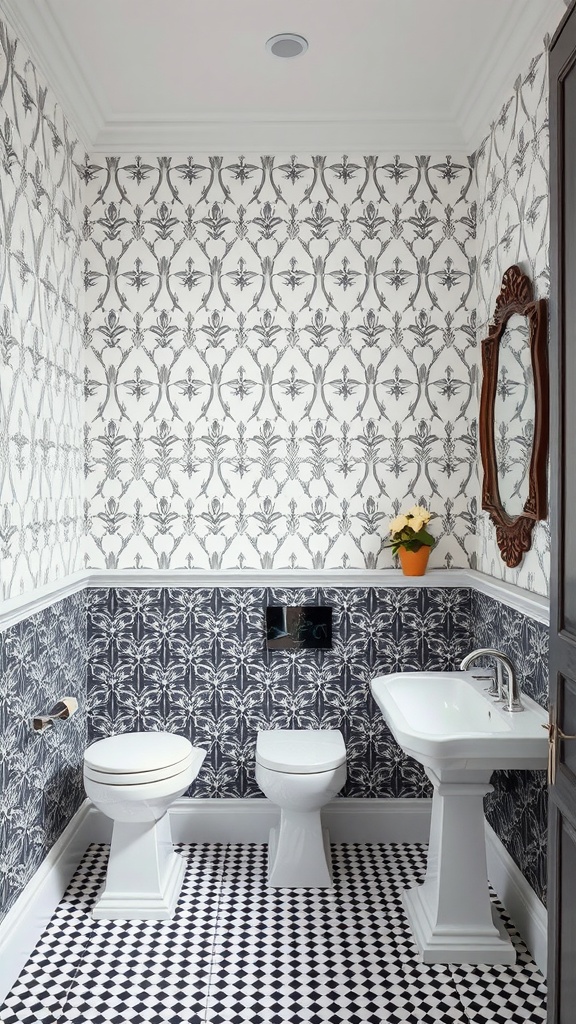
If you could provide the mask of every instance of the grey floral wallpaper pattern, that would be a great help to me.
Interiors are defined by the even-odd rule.
[[[478,198],[477,235],[477,336],[479,341],[486,336],[504,271],[515,263],[534,281],[536,299],[549,295],[549,190],[548,171],[549,157],[547,52],[539,52],[516,78],[513,91],[496,117],[476,154],[475,180]],[[501,559],[493,527],[486,513],[479,510],[477,525],[478,556],[476,566],[481,571],[540,594],[547,595],[549,584],[549,522],[536,523],[531,548],[517,569],[509,569]]]
[[[481,513],[478,557],[476,453],[477,350],[502,270],[514,258],[534,274],[540,294],[547,290],[547,106],[544,53],[533,59],[474,157],[352,156],[83,158],[59,108],[21,48],[2,25],[0,55],[6,71],[0,102],[4,153],[0,231],[6,256],[0,270],[0,541],[3,563],[0,595],[5,598],[85,566],[113,567],[372,567],[392,564],[385,544],[386,520],[408,500],[427,501],[439,511],[433,565],[472,565],[542,593],[547,590],[548,524],[539,525],[534,549],[511,575],[494,548],[493,531]],[[88,353],[80,404],[81,336]]]
[[[408,501],[425,501],[436,511],[439,542],[431,558],[435,566],[467,566],[473,548],[477,501],[476,450],[475,190],[472,159],[456,156],[437,161],[425,156],[286,156],[235,159],[199,155],[92,158],[79,168],[84,184],[84,255],[86,374],[87,563],[93,567],[306,568],[373,568],[393,564],[386,547],[386,520]]]
[[[58,105],[18,43],[0,21],[0,564],[0,600],[62,577],[82,567],[83,511],[83,356],[80,309],[82,281],[80,255],[81,233],[80,181],[74,166],[78,146]]]
[[[485,799],[485,815],[502,842],[537,894],[545,903],[547,876],[547,785],[545,772],[514,771],[497,771],[493,775],[494,792]],[[548,702],[548,666],[549,632],[546,626],[480,593],[473,591],[471,601],[471,619],[473,626],[473,647],[487,646],[495,647],[509,656],[516,670],[523,692],[547,709]]]
[[[341,589],[273,590],[264,588],[164,589],[115,589],[90,591],[88,610],[88,687],[89,739],[135,729],[167,729],[184,735],[208,752],[200,774],[189,794],[201,797],[244,797],[261,795],[254,778],[254,756],[257,728],[341,728],[347,745],[348,779],[343,795],[359,797],[415,797],[429,794],[428,782],[422,770],[396,746],[370,696],[367,683],[375,675],[409,668],[452,669],[469,649],[471,600],[469,588]],[[265,645],[265,608],[267,604],[321,604],[333,607],[333,645],[331,650],[269,651]]]
[[[0,917],[11,907],[85,797],[82,779],[82,764],[86,741],[86,613],[85,594],[76,594],[0,633],[0,848],[2,852],[0,870]],[[33,732],[29,721],[34,714],[47,712],[59,698],[69,695],[77,697],[80,710],[67,721],[39,734]]]

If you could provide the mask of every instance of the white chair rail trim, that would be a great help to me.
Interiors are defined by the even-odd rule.
[[[0,632],[67,597],[89,588],[161,588],[170,587],[221,588],[263,587],[274,588],[359,588],[363,587],[392,588],[452,588],[467,587],[487,595],[544,624],[549,624],[549,599],[470,569],[432,569],[421,577],[406,577],[397,569],[373,570],[313,570],[307,571],[271,570],[154,570],[150,569],[88,570],[76,573],[33,590],[0,602]]]

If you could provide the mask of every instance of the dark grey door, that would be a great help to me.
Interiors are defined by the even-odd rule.
[[[576,1024],[576,535],[576,9],[573,5],[551,43],[550,64],[551,171],[551,331],[552,445],[551,449],[552,507],[551,627],[550,631],[551,781],[549,796],[549,1021],[554,1024]]]

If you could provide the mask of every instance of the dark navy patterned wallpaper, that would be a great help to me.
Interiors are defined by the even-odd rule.
[[[344,588],[284,589],[117,589],[93,591],[89,597],[88,624],[89,648],[88,696],[91,739],[133,729],[166,729],[185,735],[209,752],[191,794],[203,797],[243,797],[260,795],[254,779],[254,753],[257,728],[341,728],[347,745],[349,773],[344,795],[358,797],[418,797],[430,793],[424,772],[398,749],[370,697],[367,684],[373,675],[404,669],[444,669],[454,667],[469,648],[471,599],[469,589],[410,588],[402,589]],[[270,651],[265,646],[265,608],[267,604],[325,604],[333,607],[333,646],[331,650]]]
[[[106,589],[69,598],[7,630],[0,638],[0,717],[2,764],[0,908],[8,910],[84,798],[80,768],[86,742],[124,730],[165,728],[187,736],[209,752],[200,776],[190,793],[201,797],[259,796],[253,770],[255,738],[258,727],[341,728],[348,748],[349,778],[344,794],[356,797],[419,797],[431,794],[425,774],[394,743],[369,695],[367,686],[372,675],[406,669],[453,669],[473,646],[492,644],[510,655],[519,673],[523,689],[545,706],[547,691],[547,628],[468,588],[408,588],[397,589],[351,588]],[[502,772],[494,774],[495,791],[485,806],[488,819],[540,898],[545,899],[546,813],[544,773]],[[333,606],[333,646],[330,650],[270,651],[265,646],[265,608],[268,603],[325,604]],[[79,697],[80,711],[66,724],[40,736],[29,730],[28,719],[66,693]],[[86,604],[88,611],[88,670],[86,695]]]
[[[76,594],[0,633],[0,742],[1,748],[0,849],[2,853],[2,867],[0,871],[0,918],[10,908],[84,799],[82,779],[82,762],[86,741],[85,689],[86,683],[86,631],[85,594]],[[70,719],[39,735],[31,730],[30,721],[32,714],[49,710],[60,696],[77,696],[80,710]]]
[[[546,772],[524,772],[501,771],[493,774],[494,792],[486,798],[486,817],[506,848],[542,901],[546,901],[547,807]],[[547,709],[548,691],[548,627],[484,595],[472,592],[472,620],[474,632],[474,646],[494,646],[509,656],[517,672],[522,690]]]
[[[95,591],[90,594],[88,617],[89,653],[88,690],[91,740],[128,729],[165,728],[183,734],[209,751],[202,772],[189,794],[204,797],[259,796],[253,770],[255,738],[258,727],[342,728],[348,751],[349,776],[344,795],[358,797],[419,797],[431,793],[425,774],[395,744],[368,693],[368,682],[373,675],[405,669],[454,668],[471,648],[490,644],[509,654],[519,674],[523,690],[546,707],[548,634],[546,627],[496,601],[468,589],[412,588],[399,589],[341,588],[268,590],[264,588],[214,589],[116,589]],[[546,815],[544,772],[495,772],[495,791],[486,801],[487,818],[539,896],[545,900]],[[334,647],[327,651],[267,651],[265,644],[265,604],[316,603],[334,606]]]

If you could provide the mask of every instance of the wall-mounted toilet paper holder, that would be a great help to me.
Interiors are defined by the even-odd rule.
[[[58,720],[65,720],[75,713],[78,708],[78,700],[74,697],[64,697],[56,703],[52,709],[45,715],[35,715],[31,720],[34,731],[41,732],[48,728],[52,727],[54,722]]]

